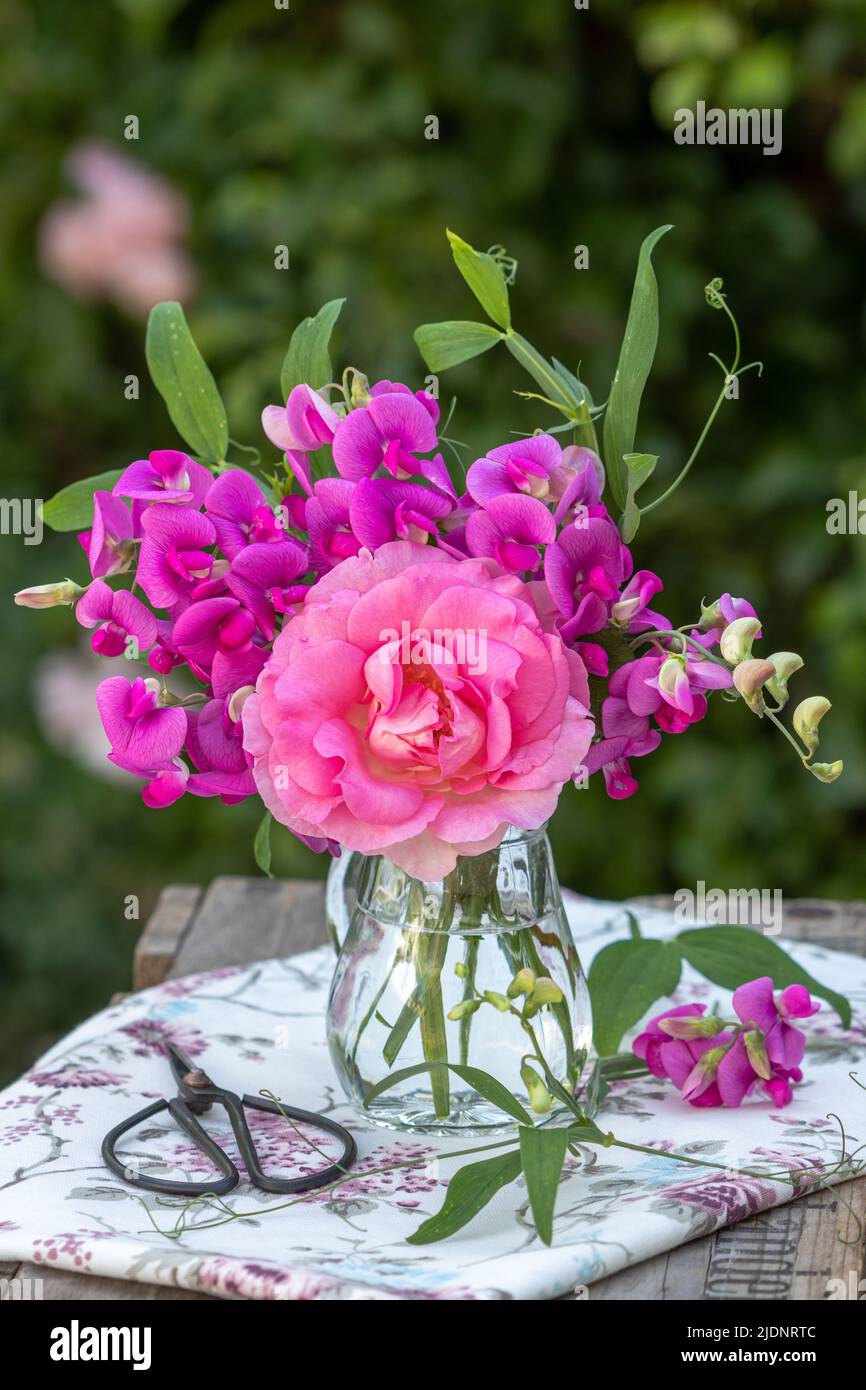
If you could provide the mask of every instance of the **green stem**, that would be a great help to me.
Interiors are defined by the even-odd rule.
[[[423,1054],[426,1062],[448,1062],[446,1025],[441,983],[441,972],[446,956],[449,937],[447,929],[424,934],[423,955],[424,996],[419,1019]],[[437,1118],[446,1119],[450,1112],[449,1074],[444,1066],[431,1071],[431,1089]]]
[[[480,943],[479,938],[470,936],[465,940],[464,958],[465,973],[464,982],[463,1001],[473,999],[476,993],[475,982],[478,954]],[[469,1065],[469,1049],[473,1014],[468,1014],[460,1020],[460,1059],[461,1065]]]

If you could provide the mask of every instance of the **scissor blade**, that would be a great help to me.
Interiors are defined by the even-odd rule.
[[[171,1067],[176,1079],[179,1084],[189,1072],[196,1070],[195,1064],[176,1044],[169,1042],[166,1047]]]

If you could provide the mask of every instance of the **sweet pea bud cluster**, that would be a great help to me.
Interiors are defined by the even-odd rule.
[[[740,616],[729,622],[721,632],[719,647],[722,658],[733,668],[733,687],[752,711],[760,717],[766,716],[779,727],[798,753],[804,766],[819,781],[826,783],[835,781],[843,771],[843,760],[826,763],[814,761],[814,756],[819,744],[818,725],[832,706],[824,696],[809,697],[796,707],[792,720],[794,731],[801,742],[802,748],[777,718],[789,699],[788,680],[805,665],[799,653],[786,651],[778,652],[765,659],[752,655],[752,645],[762,634],[761,624],[757,616]],[[711,625],[716,620],[717,608],[712,606],[702,610],[702,625]],[[772,710],[765,702],[765,692],[776,702]]]

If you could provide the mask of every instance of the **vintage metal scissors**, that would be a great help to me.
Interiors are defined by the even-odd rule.
[[[250,1181],[261,1190],[277,1193],[297,1193],[323,1186],[346,1175],[358,1154],[352,1134],[338,1123],[318,1114],[250,1095],[239,1096],[217,1085],[174,1044],[167,1044],[167,1053],[178,1087],[177,1097],[158,1100],[114,1127],[104,1138],[101,1149],[103,1160],[111,1171],[128,1183],[153,1191],[182,1196],[196,1196],[208,1193],[223,1195],[233,1190],[241,1180],[239,1171],[229,1156],[203,1127],[197,1117],[209,1111],[213,1105],[222,1106],[228,1117]],[[213,1163],[223,1176],[203,1182],[188,1182],[157,1178],[131,1169],[115,1152],[118,1141],[133,1128],[166,1109],[174,1120]],[[343,1143],[343,1151],[339,1159],[325,1169],[290,1179],[271,1176],[264,1172],[244,1112],[245,1108],[285,1116],[333,1135]]]

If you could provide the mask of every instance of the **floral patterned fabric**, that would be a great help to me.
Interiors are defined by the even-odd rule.
[[[827,1006],[804,1024],[810,1040],[804,1079],[788,1109],[776,1111],[765,1101],[749,1101],[739,1110],[694,1109],[655,1077],[614,1086],[600,1121],[621,1138],[658,1149],[658,1157],[591,1147],[565,1171],[558,1202],[554,1245],[548,1249],[537,1238],[522,1182],[506,1187],[468,1227],[445,1243],[414,1248],[404,1241],[441,1204],[449,1176],[468,1159],[448,1159],[449,1151],[482,1146],[484,1141],[417,1138],[373,1128],[352,1111],[335,1084],[324,1035],[324,1007],[334,959],[330,949],[175,980],[128,998],[83,1023],[0,1096],[0,1260],[28,1260],[54,1267],[202,1290],[227,1299],[540,1299],[560,1295],[707,1232],[798,1196],[818,1181],[844,1178],[842,1134],[830,1111],[843,1119],[849,1153],[866,1139],[866,1099],[848,1073],[863,1069],[866,1034],[866,960],[795,942],[787,948],[813,975],[851,997],[855,1020],[847,1033]],[[98,1147],[108,1128],[174,1088],[163,1046],[172,1039],[224,1085],[241,1093],[269,1089],[289,1103],[333,1115],[356,1133],[359,1155],[353,1180],[300,1201],[261,1193],[245,1182],[224,1200],[223,1214],[242,1213],[242,1219],[210,1226],[218,1212],[184,1204],[130,1187],[104,1169]],[[132,1167],[205,1181],[212,1167],[165,1114],[158,1114],[122,1142]],[[280,1118],[260,1116],[253,1125],[266,1168],[291,1174],[321,1167],[325,1160]],[[568,911],[586,969],[595,951],[628,931],[622,909],[566,895]],[[698,998],[727,1007],[726,993],[686,971],[674,1002]],[[676,929],[668,913],[638,909],[644,934],[663,937]],[[226,1123],[215,1113],[206,1124],[239,1163]],[[674,1151],[719,1163],[723,1171],[691,1167],[668,1155]],[[335,1144],[318,1133],[309,1136],[330,1153]],[[398,1166],[420,1156],[421,1166]]]

